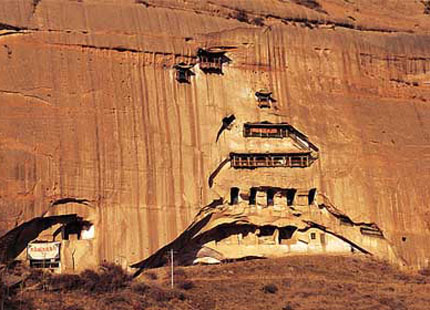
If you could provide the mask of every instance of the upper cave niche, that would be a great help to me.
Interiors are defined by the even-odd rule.
[[[192,64],[187,64],[183,62],[182,62],[173,66],[174,69],[176,69],[175,78],[179,83],[191,84],[191,76],[196,75],[190,70],[195,66]]]
[[[223,64],[231,62],[231,59],[225,55],[226,51],[220,48],[201,49],[201,48],[197,51],[197,55],[199,60],[199,68],[206,74],[223,74]]]
[[[272,92],[271,92],[266,89],[262,89],[262,90],[256,92],[255,95],[258,105],[259,108],[271,108],[272,106],[276,101],[272,96]]]
[[[75,240],[88,239],[92,239],[94,236],[94,225],[90,222],[80,218],[76,220],[63,225],[53,233],[54,240],[61,232],[61,239],[64,240],[77,239]]]

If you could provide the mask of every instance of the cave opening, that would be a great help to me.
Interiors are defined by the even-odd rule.
[[[344,215],[339,215],[339,217],[340,225],[349,226],[353,226],[354,224],[350,218]]]
[[[313,188],[309,190],[308,199],[308,205],[312,205],[314,203],[316,195],[316,188]]]
[[[230,205],[237,205],[239,201],[239,188],[237,187],[232,187],[230,190]]]
[[[176,70],[176,79],[179,83],[183,83],[190,84],[190,80],[192,75],[194,75],[194,74],[190,69],[194,66],[189,64],[187,64],[182,62],[180,63],[175,65],[174,67]]]
[[[286,240],[291,239],[294,233],[297,229],[297,227],[293,226],[287,226],[285,227],[281,227],[277,230],[279,230],[279,243],[282,243],[283,240]]]
[[[295,203],[294,202],[295,197],[297,190],[298,189],[290,188],[286,190],[286,196],[287,202],[287,206],[291,206]]]
[[[223,64],[232,61],[225,55],[226,51],[218,48],[212,48],[207,50],[201,48],[197,51],[197,55],[199,60],[199,68],[206,74],[210,73],[219,74],[223,74]]]
[[[272,98],[272,92],[269,91],[265,89],[262,90],[258,91],[255,94],[255,95],[258,105],[259,108],[271,108],[272,103],[277,101]]]
[[[277,228],[275,226],[265,225],[266,226],[261,226],[259,229],[258,237],[269,237],[274,235],[275,231]]]
[[[249,205],[254,206],[256,205],[256,201],[257,189],[253,187],[253,188],[250,189],[249,201]]]
[[[273,188],[269,188],[266,193],[267,197],[267,206],[274,206],[274,197],[276,192],[275,191]]]
[[[74,239],[78,240],[85,239],[92,239],[94,236],[94,225],[88,221],[79,219],[77,220],[63,225],[55,231],[53,235],[54,239],[60,232],[62,240],[67,240]]]

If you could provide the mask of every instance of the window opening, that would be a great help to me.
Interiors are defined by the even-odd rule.
[[[315,240],[316,238],[316,234],[317,233],[314,232],[310,233],[310,236],[311,240]]]
[[[257,189],[255,188],[251,188],[250,191],[249,201],[249,205],[256,205],[256,201]]]
[[[286,193],[287,205],[288,206],[292,206],[294,203],[295,196],[297,191],[297,189],[291,188],[292,189],[287,189]]]
[[[77,220],[63,225],[55,231],[53,235],[54,239],[55,239],[57,235],[61,233],[61,236],[62,240],[69,240],[71,235],[76,235],[76,239],[79,240],[83,237],[85,237],[82,239],[90,239],[91,234],[94,234],[94,225],[88,221],[82,220],[83,219]]]
[[[237,205],[239,201],[238,197],[239,195],[239,188],[235,187],[232,187],[230,190],[230,204],[233,205]]]
[[[309,190],[308,199],[308,205],[312,205],[314,203],[316,195],[316,188],[313,188]]]
[[[275,226],[265,225],[266,226],[261,226],[259,229],[258,237],[264,237],[273,236],[274,232],[275,232],[276,228]]]
[[[339,216],[340,225],[349,226],[353,226],[354,224],[350,218],[348,217],[343,215],[339,215]]]
[[[283,227],[279,228],[279,243],[282,243],[282,240],[286,240],[291,239],[293,235],[297,229],[297,227],[293,226],[285,226],[287,227]]]
[[[259,108],[271,108],[271,106],[273,102],[277,102],[272,98],[272,92],[269,91],[265,89],[263,89],[261,90],[256,92],[255,95],[258,105]]]
[[[274,202],[275,190],[270,188],[267,191],[267,206],[274,206]]]
[[[185,83],[190,84],[190,82],[191,76],[195,75],[191,70],[191,68],[195,65],[189,64],[187,64],[183,62],[180,63],[175,65],[174,67],[176,70],[176,80],[180,83]]]

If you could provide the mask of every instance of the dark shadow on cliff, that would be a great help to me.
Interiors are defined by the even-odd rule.
[[[67,224],[78,220],[80,218],[75,214],[68,215],[55,216],[43,217],[37,217],[16,227],[5,234],[4,236],[0,237],[0,263],[7,263],[14,259],[27,247],[28,243],[38,237],[41,232],[57,224]]]

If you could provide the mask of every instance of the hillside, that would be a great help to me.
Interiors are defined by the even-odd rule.
[[[144,266],[140,263],[177,238],[210,207],[212,220],[227,214],[221,221],[229,221],[230,235],[220,233],[213,221],[207,224],[214,229],[206,234],[194,233],[193,248],[183,255],[194,261],[203,247],[215,250],[220,260],[234,258],[239,251],[228,249],[230,241],[265,245],[249,252],[244,246],[240,257],[282,255],[287,251],[313,252],[356,251],[373,254],[395,264],[417,269],[428,267],[430,256],[430,172],[430,10],[428,1],[368,0],[211,0],[1,0],[0,8],[0,235],[34,218],[78,214],[78,222],[51,227],[33,239],[62,242],[61,266],[64,272],[76,272],[109,261],[125,266]],[[15,242],[12,237],[0,244],[1,252]],[[181,69],[189,81],[178,81]],[[86,238],[80,238],[83,230],[92,230]],[[58,234],[63,228],[74,233]]]
[[[22,294],[15,298],[15,308],[7,309],[86,310],[106,310],[110,309],[123,310],[156,310],[170,309],[193,310],[236,309],[241,310],[344,310],[348,309],[361,310],[427,310],[430,303],[430,272],[421,271],[422,274],[401,272],[385,263],[362,256],[349,257],[331,256],[297,256],[285,258],[266,260],[257,260],[212,266],[175,267],[175,289],[170,289],[170,268],[161,268],[146,272],[138,279],[115,291],[110,285],[107,292],[102,291],[106,283],[100,280],[95,287],[91,285],[93,280],[87,275],[84,282],[79,286],[75,284],[66,276],[61,276],[63,280],[50,280],[46,275],[44,292],[39,281],[39,289],[34,290],[34,282],[28,280]],[[117,287],[124,282],[114,281]]]

